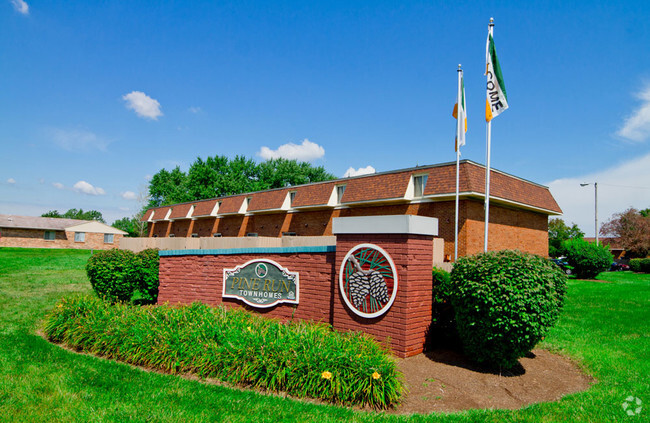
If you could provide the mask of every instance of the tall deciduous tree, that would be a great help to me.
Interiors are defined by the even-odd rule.
[[[574,222],[570,227],[560,218],[554,218],[549,220],[548,229],[549,256],[556,257],[563,255],[562,243],[566,240],[571,239],[583,239],[584,234]]]
[[[63,218],[85,220],[93,220],[105,223],[104,219],[101,212],[94,210],[90,210],[85,212],[81,209],[72,208],[62,214],[56,210],[51,210],[41,215],[41,217],[46,217]]]
[[[621,245],[626,251],[626,257],[646,257],[650,252],[650,217],[646,217],[640,212],[632,207],[623,212],[614,214],[610,220],[603,224],[600,230],[600,234],[604,236],[613,236],[618,238]]]
[[[336,178],[321,166],[315,167],[306,162],[299,162],[295,160],[275,159],[258,164],[253,160],[240,155],[230,160],[225,156],[218,155],[204,160],[199,157],[192,164],[186,174],[177,167],[170,172],[164,169],[155,174],[150,182],[149,189],[150,197],[148,207],[157,207],[163,205],[218,197],[262,190],[322,181]]]

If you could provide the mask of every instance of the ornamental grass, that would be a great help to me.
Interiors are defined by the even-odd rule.
[[[310,397],[337,404],[368,406],[379,409],[389,408],[399,403],[403,391],[402,378],[389,352],[371,338],[361,333],[344,333],[333,331],[329,325],[298,321],[283,323],[241,310],[209,307],[199,303],[179,307],[159,306],[135,306],[123,304],[110,305],[94,296],[63,298],[46,318],[43,330],[49,339],[81,351],[171,373],[191,373],[203,378],[212,378],[225,382],[273,392],[284,392],[295,397]]]

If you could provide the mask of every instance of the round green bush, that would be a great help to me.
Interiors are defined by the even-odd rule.
[[[111,302],[125,301],[129,301],[139,284],[140,278],[140,259],[136,254],[129,250],[124,250],[112,249],[97,252],[90,257],[86,265],[86,271],[91,284],[98,297]]]
[[[597,245],[594,243],[590,243],[582,239],[571,239],[563,242],[562,245],[567,262],[574,268],[574,272],[579,279],[594,279],[599,273],[609,269],[613,260],[613,255],[609,252],[609,248],[603,244]]]
[[[559,317],[566,288],[566,276],[561,269],[545,258],[517,251],[504,250],[459,258],[451,273],[451,285],[450,294],[455,316],[458,333],[464,349],[469,358],[479,363],[495,367],[510,368],[539,342]]]

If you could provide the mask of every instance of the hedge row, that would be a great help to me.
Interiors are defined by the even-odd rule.
[[[634,258],[636,259],[631,259],[629,265],[631,270],[635,272],[648,273],[650,273],[650,258]]]
[[[389,352],[366,335],[359,333],[341,333],[333,331],[327,325],[301,322],[283,323],[239,310],[209,307],[198,303],[180,307],[158,306],[134,306],[122,303],[112,305],[94,297],[63,298],[45,320],[44,331],[50,340],[87,352],[172,373],[192,373],[205,378],[214,378],[229,383],[246,385],[274,392],[282,391],[294,396],[317,398],[333,403],[349,405],[366,405],[377,408],[387,408],[399,402],[403,391],[402,378]]]

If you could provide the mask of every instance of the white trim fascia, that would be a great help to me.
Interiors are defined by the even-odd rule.
[[[336,195],[338,186],[344,186],[347,184],[333,184],[333,187],[330,196],[326,205],[330,207],[335,207],[338,205]]]
[[[407,200],[413,200],[414,198],[414,176],[412,173],[409,178],[409,181],[403,198]]]
[[[195,207],[193,204],[188,211],[188,212],[185,217],[186,218],[191,218],[194,210],[195,208]]]
[[[366,200],[351,202],[347,202],[340,204],[347,206],[353,205],[368,204],[377,203],[392,202],[390,203],[397,202],[404,202],[406,198],[402,197],[392,197],[394,198],[380,199]]]
[[[501,197],[490,196],[490,201],[494,200],[498,202],[507,204],[511,205],[515,205],[520,208],[541,212],[545,214],[558,216],[563,214],[556,211],[551,210],[527,204],[511,200],[505,199]],[[475,197],[479,199],[484,199],[485,195],[486,194],[478,192],[472,191],[468,191],[459,193],[459,197]],[[434,195],[428,195],[422,198],[432,199],[449,198],[454,198],[456,194],[436,194]]]
[[[212,210],[209,215],[215,217],[217,216],[221,201],[216,201],[214,206]]]
[[[238,214],[244,214],[244,216],[247,212],[249,202],[252,197],[245,197],[242,203],[238,212]]]
[[[280,208],[278,209],[273,209],[276,210],[280,210],[287,211],[291,209],[291,202],[290,197],[292,192],[295,193],[296,191],[294,190],[292,191],[288,191],[282,204]]]
[[[172,212],[173,208],[171,207],[170,207],[167,212],[165,218],[161,219],[164,220],[170,221],[168,220],[170,220],[170,216]]]

